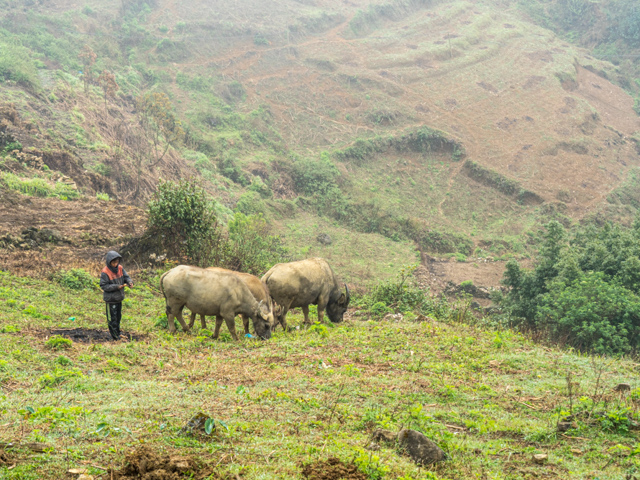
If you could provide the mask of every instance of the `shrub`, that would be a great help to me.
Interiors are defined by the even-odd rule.
[[[94,288],[95,280],[89,273],[82,269],[72,269],[67,271],[61,270],[54,275],[55,280],[61,285],[74,290],[81,290]]]
[[[182,180],[178,183],[167,181],[159,184],[152,199],[148,205],[148,235],[156,238],[164,249],[174,256],[185,257],[190,261],[198,265],[213,264],[213,258],[220,253],[221,235],[212,203],[203,188],[193,181]]]
[[[332,163],[328,154],[324,153],[316,160],[305,158],[298,159],[294,164],[293,169],[293,176],[294,186],[298,192],[307,195],[312,196],[316,195],[321,196],[326,194],[330,189],[336,185],[336,181],[339,175],[337,167]]]
[[[73,343],[70,339],[65,338],[59,335],[55,335],[45,342],[46,347],[52,350],[58,350],[71,348]]]
[[[364,299],[365,305],[369,305],[368,310],[374,315],[381,316],[392,311],[407,312],[414,310],[418,311],[429,301],[425,291],[415,284],[413,276],[416,267],[403,267],[396,279],[381,283],[373,287],[368,295]]]
[[[275,263],[287,260],[287,251],[283,245],[280,237],[271,234],[269,227],[263,217],[259,215],[246,215],[238,211],[229,223],[229,242],[226,256],[222,262],[230,269],[259,275],[263,273]]]
[[[523,270],[516,261],[509,261],[502,281],[510,290],[506,295],[498,299],[505,313],[505,320],[513,325],[543,333],[556,341],[563,341],[580,350],[610,355],[636,352],[640,346],[640,222],[636,222],[631,229],[606,224],[602,227],[588,226],[577,230],[573,235],[569,235],[559,223],[554,221],[547,224],[543,240],[534,269],[530,271]]]

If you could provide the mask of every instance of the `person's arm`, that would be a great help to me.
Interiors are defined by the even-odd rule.
[[[123,267],[123,275],[125,283],[129,285],[131,288],[133,285],[133,283],[131,278]]]
[[[106,273],[101,273],[100,282],[100,288],[105,292],[114,292],[123,287],[120,285],[109,283],[109,278]]]

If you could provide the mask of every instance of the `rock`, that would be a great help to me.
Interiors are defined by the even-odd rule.
[[[402,429],[398,434],[397,438],[401,449],[409,455],[416,464],[421,465],[427,465],[446,460],[446,454],[438,445],[421,433],[414,430],[406,429]]]
[[[393,321],[397,322],[402,321],[404,317],[403,316],[401,313],[396,313],[398,314],[388,314],[382,319],[385,321]]]
[[[537,464],[544,464],[548,459],[548,455],[546,454],[535,454],[534,456],[533,454],[532,460]]]
[[[575,428],[575,425],[571,422],[559,422],[557,428],[558,432],[565,432],[573,428]]]
[[[198,433],[205,433],[205,424],[210,418],[209,416],[201,412],[200,412],[195,415],[183,426],[179,432],[181,435]]]
[[[39,230],[35,235],[35,241],[39,243],[55,243],[64,242],[65,240],[61,233],[57,230],[46,228]]]
[[[621,383],[614,387],[614,391],[621,392],[630,391],[631,389],[631,388],[630,384],[626,383]]]
[[[88,469],[84,468],[73,468],[68,470],[68,473],[75,475],[79,475],[86,474],[88,471]]]
[[[332,244],[332,240],[330,236],[329,235],[325,233],[321,233],[316,238],[318,242],[324,245],[330,245]]]
[[[375,429],[372,434],[372,439],[374,442],[391,444],[395,443],[397,439],[397,435],[391,431],[383,429]]]

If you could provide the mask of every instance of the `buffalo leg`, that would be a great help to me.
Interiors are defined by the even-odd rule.
[[[201,324],[202,329],[206,329],[207,327],[206,321],[205,319],[205,315],[201,314],[200,316]]]
[[[235,323],[235,317],[225,317],[224,320],[233,339],[233,340],[238,341],[238,337],[236,332]]]
[[[184,332],[188,332],[190,328],[185,322],[182,314],[183,310],[182,306],[178,311],[176,316]]]
[[[218,315],[216,318],[215,328],[213,336],[214,339],[218,339],[220,330],[221,327],[223,322],[223,318],[222,317]]]
[[[304,317],[304,323],[305,325],[309,325],[311,323],[309,317],[309,306],[307,305],[305,306],[303,306],[302,309]]]
[[[176,327],[174,319],[176,317],[171,313],[167,312],[168,329],[170,333],[174,334],[176,331]]]
[[[281,307],[283,308],[281,316],[281,320],[279,323],[282,325],[283,331],[287,332],[289,330],[287,329],[286,316],[289,308],[290,307],[286,306]],[[274,325],[274,330],[276,325],[277,327],[277,325],[278,324]]]
[[[249,334],[250,333],[249,328],[249,324],[250,318],[243,314],[241,316],[243,324],[243,326],[245,334]]]
[[[195,312],[192,311],[190,315],[190,318],[189,325],[188,325],[190,329],[192,328],[195,322],[196,315]]]
[[[317,307],[318,319],[319,323],[323,323],[324,319],[324,312],[327,306],[328,302],[324,301],[321,297],[318,302]]]

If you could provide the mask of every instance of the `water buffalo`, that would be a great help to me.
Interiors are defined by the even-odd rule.
[[[255,298],[258,302],[262,301],[269,308],[269,321],[272,326],[275,320],[274,315],[280,315],[280,307],[274,303],[266,284],[257,277],[251,274],[234,271],[217,267],[208,267],[207,270],[232,273],[245,283]],[[249,318],[245,315],[241,313],[245,334],[249,334]],[[192,328],[195,322],[196,315],[195,312],[191,312],[190,321],[188,327]],[[206,320],[204,315],[200,315],[201,324],[202,328],[207,328]]]
[[[244,282],[233,273],[221,271],[213,271],[191,266],[180,265],[167,272],[161,277],[160,284],[166,303],[169,331],[173,334],[176,330],[174,318],[177,318],[185,332],[189,330],[182,316],[182,311],[185,306],[194,313],[203,315],[216,316],[216,325],[213,338],[218,338],[221,325],[224,319],[234,340],[238,340],[235,328],[235,316],[242,313],[251,319],[256,333],[260,338],[267,339],[271,337],[270,310],[264,302],[258,302]]]
[[[314,258],[290,263],[277,264],[273,267],[262,277],[262,281],[266,283],[273,298],[282,309],[276,320],[275,327],[279,322],[286,331],[286,314],[290,308],[302,307],[306,324],[310,323],[308,305],[313,304],[317,305],[318,319],[322,323],[325,308],[331,322],[341,322],[350,300],[349,288],[345,285],[344,293],[336,276],[326,260],[319,258]]]

